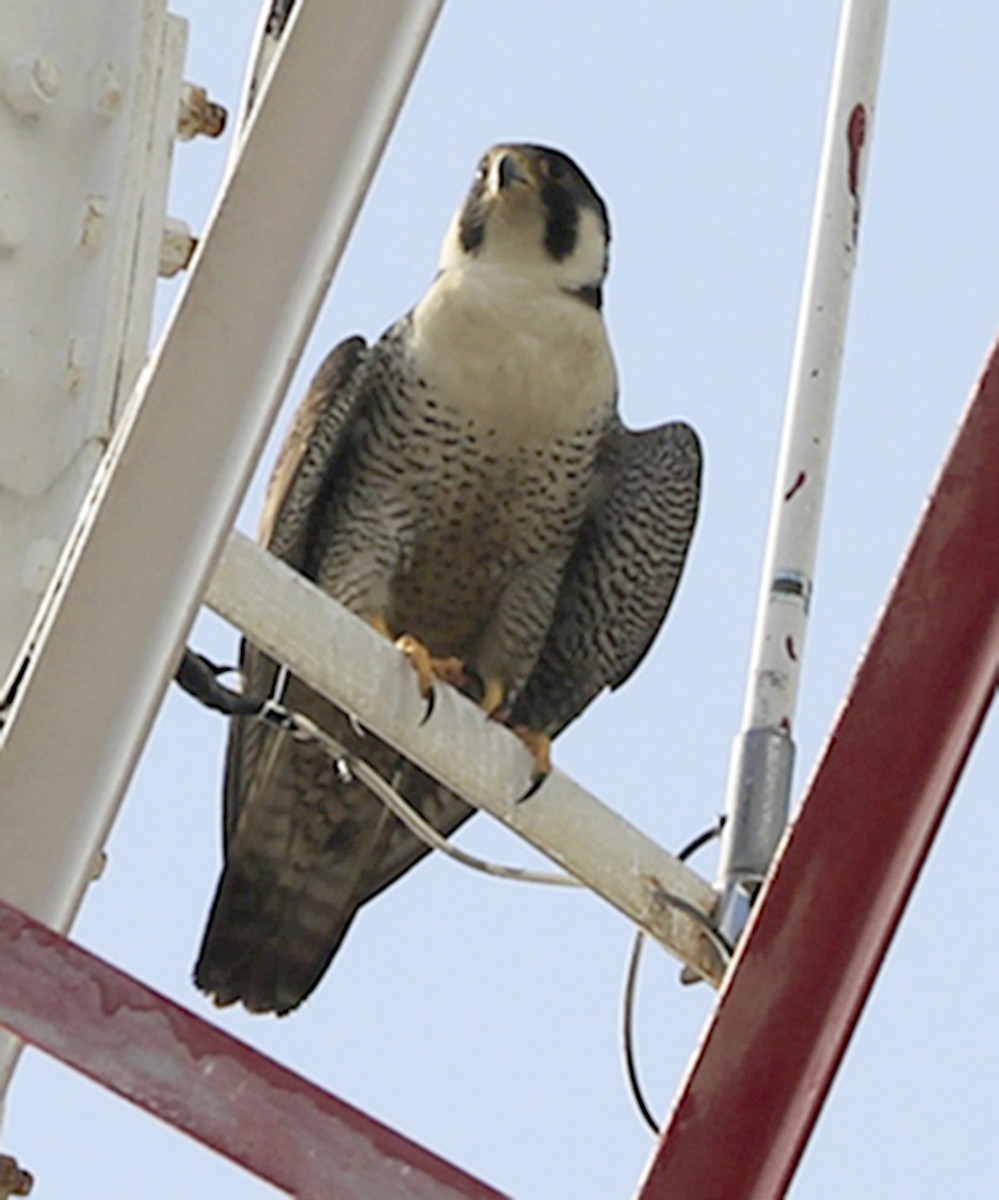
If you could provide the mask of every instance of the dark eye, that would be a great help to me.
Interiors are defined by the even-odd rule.
[[[545,160],[546,172],[551,179],[557,181],[565,178],[567,173],[564,163],[557,159],[551,158]]]

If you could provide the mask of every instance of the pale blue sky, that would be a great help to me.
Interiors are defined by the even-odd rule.
[[[674,610],[646,665],[621,693],[599,702],[556,746],[558,765],[672,848],[709,823],[721,805],[730,742],[737,728],[839,4],[537,3],[451,0],[439,24],[307,354],[300,385],[330,344],[353,331],[375,336],[417,298],[434,271],[439,241],[482,149],[501,138],[549,142],[577,157],[608,201],[615,230],[607,311],[619,363],[625,417],[636,426],[682,416],[698,427],[707,448],[706,494],[690,564]],[[651,1148],[620,1081],[617,1004],[630,929],[597,898],[485,880],[444,861],[426,863],[362,915],[317,995],[285,1021],[213,1012],[188,981],[218,866],[221,721],[173,692],[163,710],[111,842],[109,867],[88,898],[75,933],[84,944],[521,1200],[626,1200]],[[999,262],[999,7],[910,0],[890,20],[797,735],[800,792],[997,325]],[[798,1200],[985,1200],[999,1195],[995,1102],[999,973],[988,954],[995,848],[999,843],[999,738],[988,723],[791,1193]],[[36,1176],[38,1200],[276,1195],[200,1147],[30,1051],[10,1095],[5,1142]],[[641,1061],[657,1109],[667,1106],[710,1004],[707,992],[678,988],[674,963],[653,952],[640,994]],[[234,109],[257,4],[248,0],[175,0],[192,24],[188,75]],[[200,228],[225,158],[221,144],[178,146],[172,212]],[[462,835],[463,844],[510,861],[531,856],[484,816]],[[234,634],[206,618],[196,641],[219,659],[233,654]],[[260,500],[259,481],[243,521],[251,529]]]

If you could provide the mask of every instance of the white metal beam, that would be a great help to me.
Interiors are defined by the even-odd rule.
[[[266,91],[255,111],[165,335],[117,429],[55,582],[9,705],[0,750],[0,888],[5,899],[58,930],[70,924],[177,657],[181,644],[432,28],[442,0],[299,1]]]
[[[241,534],[231,535],[208,590],[206,601],[217,613],[238,626],[257,645],[476,807],[486,810],[620,909],[696,972],[717,983],[724,967],[701,922],[682,909],[688,905],[707,919],[716,899],[712,886],[559,771],[554,771],[531,798],[520,802],[531,782],[531,758],[519,740],[450,687],[438,687],[431,719],[421,725],[425,708],[412,669],[403,656],[386,640],[291,569]]]
[[[5,5],[0,31],[0,251],[4,277],[0,311],[0,523],[3,561],[0,573],[0,680],[21,646],[119,412],[146,356],[186,38],[186,22],[166,14],[166,0],[79,0],[71,5],[14,0]]]
[[[16,659],[118,417],[146,358],[187,36],[187,22],[166,13],[166,0],[83,0],[70,6],[36,0],[15,0],[5,6],[0,33],[0,249],[4,279],[0,306],[0,682]],[[0,1098],[16,1057],[16,1042],[0,1036]]]

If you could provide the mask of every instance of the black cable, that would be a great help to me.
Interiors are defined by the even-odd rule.
[[[174,677],[177,684],[205,706],[229,716],[255,716],[261,711],[262,701],[245,695],[220,683],[218,677],[236,669],[229,666],[220,666],[186,646],[183,655]]]
[[[652,1133],[658,1135],[660,1126],[653,1115],[640,1082],[634,1044],[634,1020],[635,998],[640,963],[646,936],[639,928],[634,936],[627,966],[622,1001],[622,1050],[626,1076],[633,1100],[640,1114]],[[720,835],[725,819],[723,815],[715,825],[703,831],[690,841],[677,855],[678,861],[685,861]]]

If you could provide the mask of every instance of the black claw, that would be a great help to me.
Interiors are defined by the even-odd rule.
[[[429,720],[434,710],[436,698],[436,689],[432,688],[426,696],[426,709],[419,723],[420,727],[424,726]]]
[[[550,772],[545,772],[534,777],[525,794],[515,801],[517,805],[524,803],[532,798],[539,790],[545,781],[549,778]]]
[[[217,677],[234,668],[216,665],[204,656],[185,648],[183,657],[175,675],[175,681],[187,692],[207,707],[230,716],[246,716],[259,714],[263,703],[246,696],[220,683]]]

